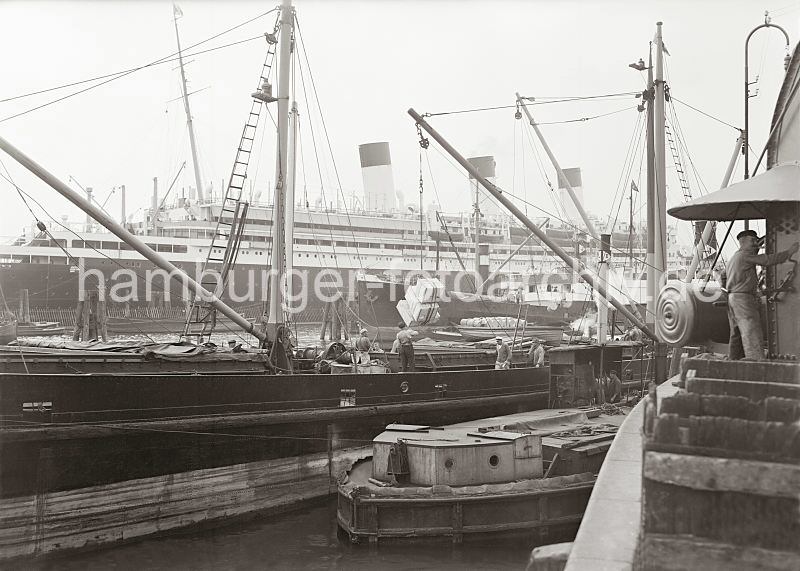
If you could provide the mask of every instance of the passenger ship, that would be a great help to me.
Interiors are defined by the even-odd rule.
[[[362,304],[382,304],[387,283],[406,284],[421,272],[441,278],[446,290],[472,293],[476,278],[471,272],[475,249],[471,214],[450,214],[431,219],[434,213],[359,211],[342,208],[295,206],[293,253],[290,263],[294,270],[295,316],[298,321],[320,321],[324,302],[340,294],[353,301],[361,283]],[[32,319],[62,318],[68,320],[82,285],[93,287],[101,274],[109,297],[108,308],[111,329],[125,330],[126,319],[154,319],[183,321],[189,299],[178,283],[170,283],[155,267],[109,233],[99,230],[90,220],[79,226],[65,221],[43,232],[34,227],[10,244],[0,246],[0,283],[9,306],[16,309],[21,290],[28,290]],[[490,291],[497,299],[507,300],[515,316],[520,301],[546,307],[564,320],[570,319],[586,300],[586,291],[572,279],[565,265],[533,240],[507,259],[529,236],[526,230],[502,216],[486,216],[482,222],[480,242],[488,245],[488,264],[483,273],[497,272]],[[128,228],[177,266],[194,277],[202,273],[220,217],[227,222],[222,199],[197,202],[183,196],[169,208],[150,208],[139,221],[127,222]],[[222,296],[250,319],[261,315],[272,248],[272,205],[251,203],[235,266]],[[625,227],[612,236],[619,268],[626,267],[626,276],[636,282],[641,278],[625,257],[644,259],[643,240]],[[546,233],[570,253],[590,260],[595,254],[571,228],[549,226]],[[386,326],[393,318],[372,307],[361,320]],[[389,303],[403,298],[403,287],[391,289]],[[471,303],[473,315],[482,315],[487,311],[484,303]],[[222,255],[225,246],[218,239],[214,244]],[[671,253],[677,263],[681,251],[673,247]],[[459,313],[447,316],[452,322],[466,315]]]

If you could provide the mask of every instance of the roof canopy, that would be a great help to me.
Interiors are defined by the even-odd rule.
[[[682,220],[712,220],[763,219],[770,203],[791,202],[800,202],[800,162],[791,162],[778,165],[767,171],[754,177],[729,186],[725,188],[669,209],[669,214]]]

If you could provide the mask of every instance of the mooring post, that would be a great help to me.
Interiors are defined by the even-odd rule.
[[[87,317],[84,329],[85,333],[83,341],[87,341],[93,339],[98,339],[97,308],[98,299],[96,291],[91,291],[89,295],[88,303],[84,306],[87,311]]]
[[[97,316],[98,332],[99,337],[104,342],[108,340],[107,325],[107,311],[105,297],[105,291],[101,285],[98,290]]]
[[[19,297],[19,321],[26,323],[30,323],[31,319],[29,301],[29,289],[21,289]]]
[[[324,341],[327,328],[328,328],[328,324],[330,317],[330,302],[325,302],[323,307],[322,324],[320,332],[320,338],[319,336],[320,341]]]
[[[82,336],[83,326],[83,318],[84,302],[80,297],[76,307],[75,314],[75,323],[72,337],[74,341],[80,340]]]

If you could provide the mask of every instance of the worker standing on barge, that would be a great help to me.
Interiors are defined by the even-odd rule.
[[[788,249],[775,254],[758,254],[760,241],[755,231],[747,229],[736,235],[740,245],[739,251],[735,252],[726,265],[726,289],[728,293],[728,314],[730,329],[730,351],[729,355],[732,360],[743,358],[736,339],[740,335],[744,357],[750,360],[761,360],[763,356],[763,335],[760,314],[760,302],[755,265],[768,266],[775,265],[785,262],[800,249],[800,243],[796,242]]]

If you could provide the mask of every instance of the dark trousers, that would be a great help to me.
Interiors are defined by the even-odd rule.
[[[730,331],[729,350],[729,359],[734,360],[744,358],[755,360],[763,359],[763,351],[762,347],[763,337],[760,312],[760,301],[758,297],[752,294],[736,293],[729,293],[728,298],[728,314]]]
[[[399,348],[400,366],[401,372],[407,372],[405,371],[413,372],[415,371],[414,356],[414,349],[413,345],[403,345],[401,344]]]

